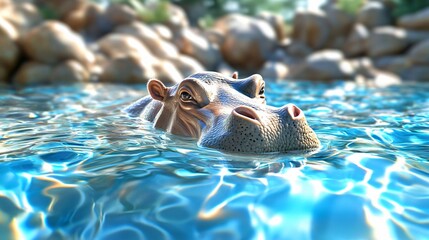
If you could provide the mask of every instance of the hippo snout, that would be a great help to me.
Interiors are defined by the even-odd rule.
[[[245,121],[250,121],[251,123],[258,124],[258,125],[261,124],[261,120],[258,114],[253,108],[245,106],[240,106],[233,109],[232,114],[232,116]]]

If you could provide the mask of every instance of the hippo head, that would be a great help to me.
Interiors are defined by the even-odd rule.
[[[171,87],[166,87],[160,80],[150,80],[147,87],[151,97],[152,104],[146,105],[146,109],[142,112],[146,119],[153,121],[156,128],[160,128],[177,135],[192,137],[199,139],[198,143],[202,146],[230,152],[259,153],[270,152],[286,152],[296,150],[307,150],[319,147],[319,141],[316,135],[307,123],[303,112],[297,106],[290,104],[277,108],[266,105],[265,94],[265,84],[261,76],[256,74],[244,79],[239,79],[236,73],[229,77],[213,72],[204,72],[191,75],[179,83]]]

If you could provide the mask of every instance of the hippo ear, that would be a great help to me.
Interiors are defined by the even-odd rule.
[[[233,80],[234,79],[238,79],[238,73],[236,70],[232,75]]]
[[[152,98],[159,101],[164,101],[167,95],[167,92],[168,90],[162,82],[156,79],[152,79],[148,82],[147,87],[148,91]]]

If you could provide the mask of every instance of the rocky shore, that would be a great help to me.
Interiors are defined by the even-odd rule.
[[[429,81],[429,8],[411,15],[403,16],[396,23],[390,15],[389,6],[380,1],[369,1],[355,16],[343,11],[333,5],[327,5],[322,10],[297,12],[293,21],[293,32],[288,37],[281,16],[265,13],[252,17],[236,14],[227,15],[215,21],[214,26],[208,29],[201,29],[190,25],[183,10],[172,4],[167,5],[167,19],[161,23],[149,23],[144,21],[136,10],[126,5],[114,4],[103,6],[84,0],[0,0],[0,82],[22,86],[41,84],[58,84],[78,82],[144,83],[151,78],[157,78],[174,83],[195,72],[205,70],[217,71],[229,74],[237,70],[243,75],[259,72],[267,79],[288,79],[322,81],[339,80],[352,80],[384,86],[410,80]],[[41,9],[48,9],[56,15],[48,19]]]

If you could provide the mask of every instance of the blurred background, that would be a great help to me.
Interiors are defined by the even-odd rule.
[[[195,72],[204,70],[217,71],[227,74],[237,71],[243,76],[259,72],[266,79],[279,80],[286,79],[320,81],[344,80],[379,86],[386,86],[406,81],[429,81],[429,0],[267,0],[263,1],[253,0],[174,0],[170,1],[158,0],[0,0],[0,82],[7,85],[20,86],[86,82],[144,83],[151,78],[157,78],[172,84]]]

